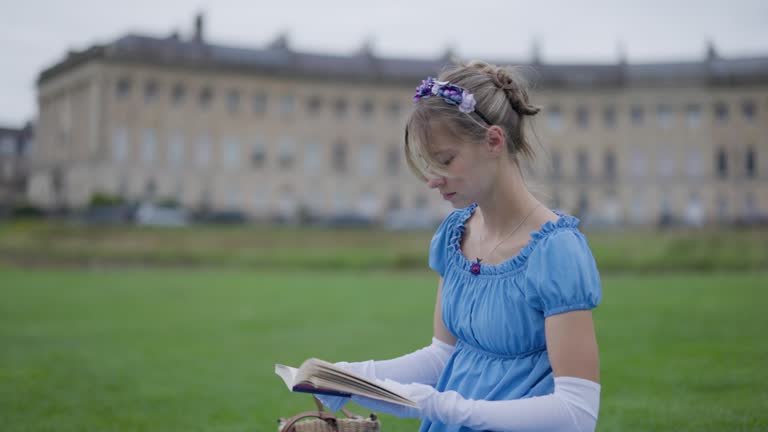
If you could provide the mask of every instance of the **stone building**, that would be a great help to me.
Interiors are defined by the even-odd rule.
[[[0,127],[0,216],[6,214],[16,206],[24,205],[26,200],[26,188],[28,164],[27,156],[33,141],[33,125],[29,123],[21,128]]]
[[[326,217],[351,214],[380,220],[394,210],[426,210],[439,217],[449,209],[437,193],[430,191],[409,173],[402,158],[402,130],[415,86],[449,62],[449,55],[427,60],[378,57],[367,46],[349,56],[297,52],[283,36],[261,49],[217,45],[205,40],[202,17],[198,17],[192,38],[172,34],[164,38],[130,35],[74,53],[41,72],[38,82],[39,124],[28,194],[33,201],[45,207],[82,207],[98,192],[133,199],[174,199],[186,207],[242,211],[253,218],[292,217],[301,212]],[[676,221],[694,225],[759,219],[768,209],[768,58],[720,58],[712,47],[702,61],[644,64],[548,64],[533,58],[526,69],[533,86],[532,100],[544,108],[533,125],[539,158],[527,168],[529,180],[551,206],[579,215],[591,224],[652,224]]]

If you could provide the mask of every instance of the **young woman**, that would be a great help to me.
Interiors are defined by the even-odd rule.
[[[526,117],[534,115],[540,110],[529,103],[527,91],[513,70],[476,61],[444,71],[437,80],[428,78],[417,90],[414,109],[405,130],[405,151],[409,167],[456,208],[441,224],[430,243],[429,266],[439,274],[432,345],[392,360],[339,363],[341,366],[381,381],[420,404],[418,409],[400,407],[357,396],[351,399],[368,408],[401,416],[423,418],[421,431],[487,430],[498,431],[593,431],[596,425],[600,395],[598,349],[591,312],[601,300],[600,277],[585,237],[578,229],[579,219],[550,211],[530,193],[521,174],[520,159],[534,156],[525,133]],[[339,409],[346,399],[322,397],[329,409]]]

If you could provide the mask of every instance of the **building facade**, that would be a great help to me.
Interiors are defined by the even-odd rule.
[[[380,58],[365,48],[355,55],[339,56],[302,53],[292,50],[283,37],[261,50],[209,44],[204,38],[200,17],[193,37],[184,40],[175,34],[163,39],[132,35],[73,54],[42,72],[38,81],[39,118],[36,144],[32,156],[28,197],[42,207],[84,207],[95,194],[117,195],[131,200],[172,199],[186,207],[241,211],[257,219],[292,218],[301,212],[323,217],[353,214],[379,220],[395,210],[430,210],[438,219],[450,208],[408,172],[402,156],[402,134],[415,86],[428,75],[436,75],[449,60],[448,56],[431,60]],[[655,64],[557,65],[534,61],[526,70],[533,85],[532,100],[544,108],[532,125],[539,157],[526,167],[529,182],[551,206],[579,215],[588,223],[617,225],[677,222],[696,225],[761,219],[768,209],[768,58],[721,59],[712,51],[700,62]]]
[[[14,207],[24,205],[26,200],[26,188],[28,173],[28,165],[27,154],[33,143],[33,124],[28,124],[21,128],[12,128],[0,127],[0,216],[10,212]]]

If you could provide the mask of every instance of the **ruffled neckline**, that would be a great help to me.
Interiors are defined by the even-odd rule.
[[[559,218],[555,221],[548,220],[537,230],[530,233],[531,238],[525,246],[516,255],[501,263],[493,265],[481,263],[480,273],[474,276],[494,275],[518,271],[522,269],[528,258],[540,241],[556,231],[577,228],[580,223],[579,219],[573,216],[565,214],[555,210],[554,212]],[[449,242],[452,256],[461,270],[469,273],[473,262],[466,258],[461,249],[461,240],[466,228],[466,222],[473,214],[478,205],[474,203],[460,212],[456,221],[453,225]]]

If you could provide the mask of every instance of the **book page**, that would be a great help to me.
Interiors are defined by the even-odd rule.
[[[275,373],[282,378],[289,390],[293,390],[295,380],[298,370],[292,367],[280,364],[275,364]]]

